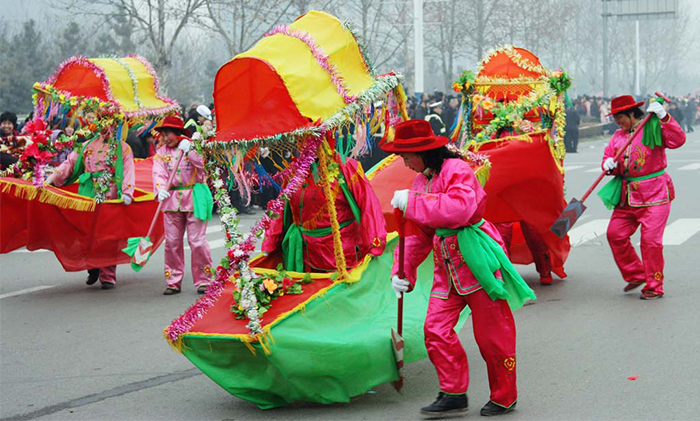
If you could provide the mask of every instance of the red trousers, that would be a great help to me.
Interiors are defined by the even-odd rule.
[[[664,278],[663,235],[670,211],[671,203],[661,205],[637,208],[626,206],[618,207],[613,212],[607,231],[607,236],[614,258],[625,282],[646,283],[642,291],[652,291],[663,295],[663,282]],[[642,259],[640,259],[631,243],[630,238],[641,224],[641,249]]]
[[[431,361],[437,370],[441,391],[450,394],[465,394],[469,385],[469,368],[466,354],[454,329],[461,312],[467,304],[471,308],[474,335],[482,357],[486,362],[491,393],[490,400],[503,407],[511,407],[517,401],[516,372],[516,332],[514,320],[510,308],[505,300],[492,300],[482,289],[470,294],[462,296],[451,291],[446,300],[431,296],[424,328],[426,347]]]

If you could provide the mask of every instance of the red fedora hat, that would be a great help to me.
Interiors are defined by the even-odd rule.
[[[154,130],[161,131],[165,129],[169,129],[177,131],[182,134],[189,136],[193,133],[184,127],[184,123],[182,119],[176,116],[169,116],[164,119],[162,124]]]
[[[639,107],[643,105],[645,101],[636,102],[631,95],[626,95],[613,98],[611,102],[611,112],[606,115],[607,116],[613,115],[626,110]]]
[[[424,120],[409,120],[395,125],[395,135],[393,141],[388,141],[380,145],[382,150],[389,153],[418,152],[434,149],[444,146],[449,142],[448,138],[443,136],[436,136],[433,131],[429,122]]]

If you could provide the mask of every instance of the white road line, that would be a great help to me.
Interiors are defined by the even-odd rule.
[[[700,169],[700,163],[694,163],[692,164],[690,164],[679,168],[677,169],[683,171],[688,170],[696,170]]]
[[[50,250],[42,249],[35,250],[31,251],[26,249],[27,248],[20,248],[22,249],[18,249],[11,252],[9,253],[40,253],[51,252]]]
[[[576,246],[584,243],[597,237],[605,234],[610,219],[596,219],[579,226],[574,226],[569,232],[570,245]]]
[[[28,288],[9,293],[1,294],[0,295],[0,299],[8,298],[14,296],[21,295],[41,290],[53,288],[55,286],[40,286],[36,287]]]
[[[222,229],[220,225],[211,225],[213,226],[208,226],[206,230],[206,234],[217,233],[222,232]]]
[[[564,166],[564,169],[566,172],[571,171],[585,167],[582,165],[572,165],[570,166]]]
[[[674,245],[680,245],[682,244],[700,231],[700,218],[680,218],[675,221],[666,227],[663,240],[663,245],[667,246]]]
[[[598,167],[595,167],[595,168],[584,171],[587,173],[598,173],[602,172],[602,169]]]
[[[226,242],[224,238],[219,238],[221,239],[217,239],[213,240],[207,242],[209,242],[210,249],[216,249],[224,247]],[[190,250],[190,248],[188,244],[186,244],[184,248],[186,250]]]

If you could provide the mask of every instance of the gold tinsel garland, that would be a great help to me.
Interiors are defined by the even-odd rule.
[[[332,159],[333,150],[329,146],[326,140],[320,145],[318,153],[319,165],[319,176],[321,185],[323,189],[326,200],[331,226],[334,246],[334,251],[338,272],[338,276],[337,280],[342,280],[346,279],[348,275],[346,267],[346,262],[344,254],[334,197],[331,186],[331,179],[328,168],[329,163],[328,161],[329,155]]]

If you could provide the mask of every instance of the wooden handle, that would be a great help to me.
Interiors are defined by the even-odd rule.
[[[174,168],[168,178],[166,190],[170,190],[172,182],[183,157],[184,157],[184,151],[180,150],[180,152]],[[150,238],[163,205],[164,201],[160,201],[148,231],[146,237]]]

